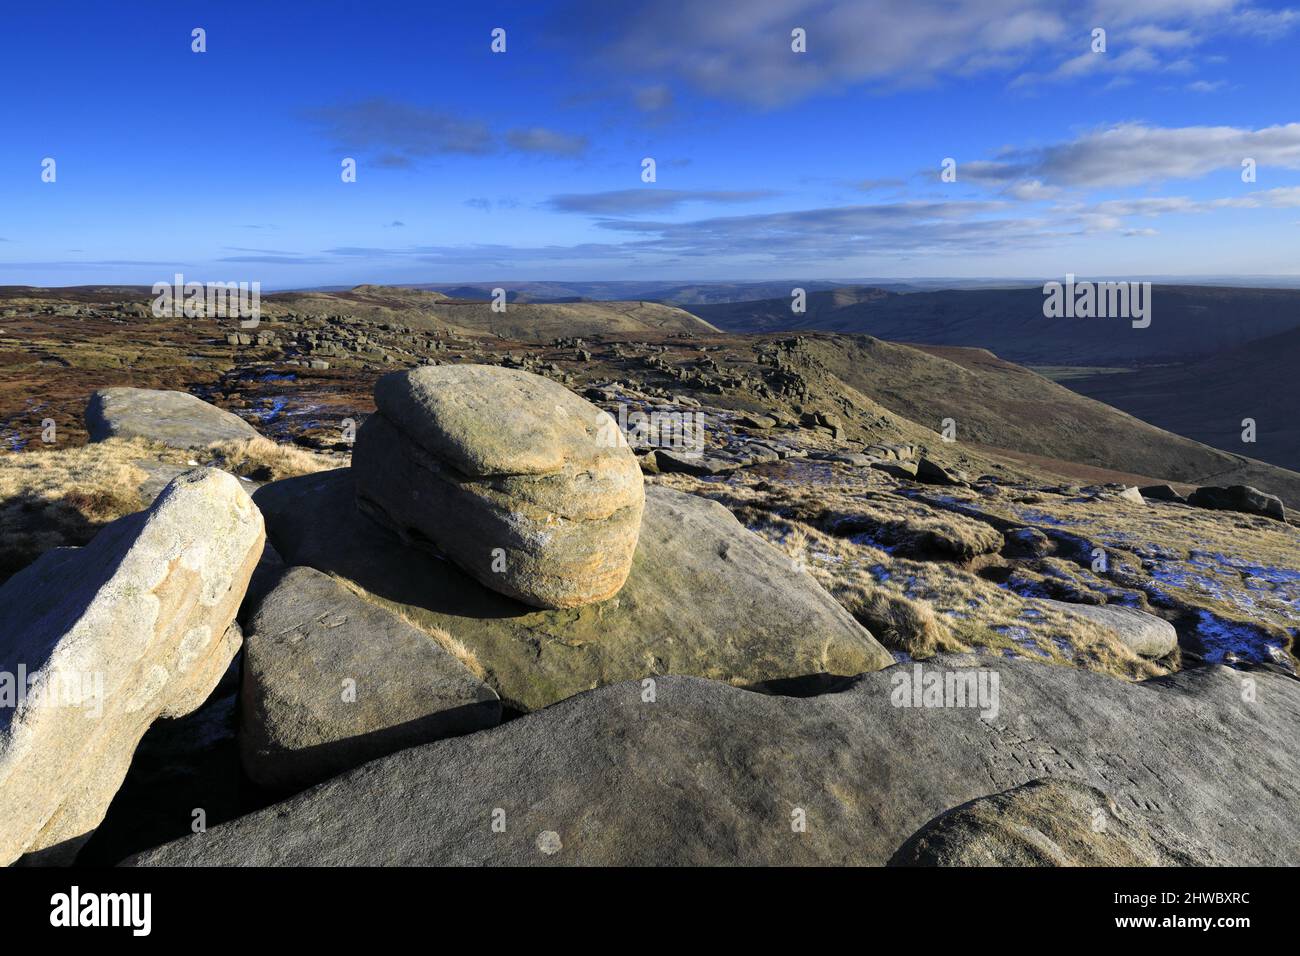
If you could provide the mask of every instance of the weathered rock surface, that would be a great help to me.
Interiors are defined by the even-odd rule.
[[[219,442],[257,437],[258,432],[243,419],[185,392],[124,387],[100,389],[93,393],[85,411],[85,421],[92,442],[114,437],[144,437],[176,448],[202,448]]]
[[[196,469],[175,479],[148,510],[112,522],[83,548],[50,551],[0,588],[0,673],[32,675],[47,695],[0,708],[0,863],[9,863],[26,853],[54,863],[68,858],[101,820],[127,770],[138,741],[157,716],[181,716],[197,708],[216,685],[239,646],[239,631],[231,625],[263,546],[263,519],[236,478],[214,469]]]
[[[1171,652],[1177,644],[1177,633],[1173,625],[1164,619],[1143,611],[1116,605],[1097,605],[1072,603],[1043,598],[1039,600],[1057,610],[1083,617],[1111,631],[1118,640],[1140,656],[1150,658],[1160,658]]]
[[[374,388],[378,410],[359,430],[353,457],[359,506],[412,542],[427,543],[490,588],[539,608],[568,608],[608,599],[624,585],[636,545],[645,497],[641,471],[618,426],[608,414],[554,382],[526,372],[492,366],[427,366],[382,377]]]
[[[403,611],[421,626],[440,627],[471,649],[487,672],[488,682],[506,703],[530,711],[600,685],[657,673],[689,674],[747,683],[827,672],[846,676],[887,666],[894,659],[849,613],[789,558],[747,530],[720,504],[664,488],[647,488],[645,519],[627,583],[614,599],[569,610],[531,610],[479,584],[452,564],[401,544],[354,509],[351,471],[343,469],[267,484],[253,496],[267,518],[269,537],[287,564],[308,566],[352,580],[375,598]]]
[[[997,714],[986,718],[977,707],[895,707],[915,664],[861,676],[841,692],[803,699],[766,696],[695,678],[659,677],[651,703],[640,680],[608,686],[485,732],[405,750],[357,769],[275,807],[137,856],[136,864],[596,864],[885,864],[916,833],[946,810],[1044,778],[1087,785],[1125,809],[1124,825],[1143,838],[1126,846],[1188,847],[1196,858],[1245,865],[1300,864],[1294,811],[1300,800],[1300,682],[1262,669],[1248,675],[1221,667],[1200,668],[1136,684],[1073,668],[986,657],[999,676]],[[923,674],[960,674],[951,660],[922,668]],[[1018,801],[1020,818],[1040,819],[1033,802]],[[504,833],[490,826],[497,807],[504,812]],[[1255,681],[1251,701],[1242,698],[1245,678]]]
[[[1157,817],[1138,818],[1098,788],[1070,780],[1042,779],[964,804],[930,822],[904,844],[889,862],[894,866],[1205,866],[1225,863],[1176,834],[1163,832]]]
[[[241,701],[240,747],[243,766],[254,782],[273,790],[300,789],[398,749],[494,726],[501,720],[501,706],[497,695],[431,636],[356,595],[317,570],[299,567],[288,570],[251,616],[245,644]]]
[[[1260,515],[1285,521],[1285,508],[1280,498],[1246,485],[1234,485],[1225,487],[1209,486],[1199,487],[1188,496],[1187,503],[1194,506],[1218,510],[1227,510]]]

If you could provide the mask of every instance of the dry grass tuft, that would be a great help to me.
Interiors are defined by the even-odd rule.
[[[0,455],[0,579],[6,579],[51,548],[86,545],[104,525],[120,517],[141,510],[145,505],[138,488],[148,475],[135,463],[143,458],[156,457],[159,451],[150,443],[140,440],[114,440],[62,450],[40,449]]]
[[[282,444],[260,437],[224,442],[213,446],[206,451],[213,456],[213,464],[236,475],[263,482],[315,473],[339,467],[343,462],[338,458],[312,452],[293,445]]]
[[[913,658],[924,659],[939,653],[954,653],[970,651],[968,647],[955,637],[927,604],[877,589],[868,590],[857,582],[833,586],[832,593],[876,638],[888,648],[905,652]]]

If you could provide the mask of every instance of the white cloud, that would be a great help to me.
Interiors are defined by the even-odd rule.
[[[985,185],[1009,187],[1057,186],[1090,188],[1144,185],[1179,179],[1195,179],[1216,171],[1239,170],[1244,159],[1253,158],[1258,165],[1300,170],[1300,122],[1254,130],[1234,127],[1153,127],[1132,121],[1091,131],[1073,140],[1036,148],[1006,150],[993,159],[959,163],[959,178]]]
[[[1052,0],[822,0],[674,0],[616,7],[598,0],[574,0],[580,9],[564,17],[571,39],[573,22],[588,32],[576,39],[596,51],[607,66],[639,75],[649,89],[671,76],[711,95],[769,106],[786,105],[818,92],[863,86],[920,87],[942,78],[987,73],[1015,75],[1034,63],[1034,71],[1019,74],[1017,86],[1045,81],[1074,82],[1097,75],[1128,76],[1167,71],[1186,72],[1198,67],[1197,47],[1224,31],[1261,40],[1277,37],[1300,24],[1300,11],[1257,9],[1250,0],[1088,0],[1074,5]],[[1091,30],[1099,25],[1108,31],[1108,53],[1091,53]],[[797,26],[807,31],[807,53],[797,55],[790,50],[790,31]]]

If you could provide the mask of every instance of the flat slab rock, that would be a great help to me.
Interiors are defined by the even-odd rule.
[[[1195,861],[1255,865],[1300,864],[1294,817],[1300,802],[1300,682],[1272,672],[1205,667],[1135,684],[1079,669],[1010,658],[950,659],[921,667],[920,678],[944,682],[964,673],[991,686],[987,665],[999,676],[996,715],[971,706],[897,706],[922,665],[905,664],[859,677],[842,691],[804,699],[768,696],[697,678],[659,677],[651,701],[640,680],[607,686],[479,734],[412,748],[363,766],[283,803],[134,857],[134,865],[715,865],[886,864],[914,836],[947,810],[1042,779],[1078,783],[1123,808],[1130,846],[1157,847]],[[1093,817],[1089,799],[1046,802]],[[1021,817],[1037,812],[1021,799]],[[494,813],[506,828],[494,832]]]
[[[226,441],[257,437],[258,432],[243,419],[185,392],[125,387],[100,389],[93,393],[85,411],[85,421],[92,443],[114,437],[143,437],[177,448],[200,448]]]
[[[270,790],[299,790],[395,750],[497,725],[502,709],[496,694],[432,637],[311,568],[290,568],[251,614],[245,644],[239,738],[243,766],[251,779]]]
[[[32,862],[63,862],[99,824],[126,773],[139,740],[157,717],[184,715],[198,708],[217,684],[238,649],[241,636],[233,621],[264,545],[263,518],[234,476],[202,467],[175,478],[149,509],[108,524],[86,547],[51,550],[0,587],[0,673],[36,675],[44,694],[0,706],[0,865],[27,854]]]
[[[267,519],[270,539],[287,564],[309,566],[353,581],[375,598],[401,610],[422,626],[440,627],[473,651],[503,701],[521,710],[533,710],[597,686],[656,673],[680,673],[748,683],[823,673],[850,675],[890,665],[894,659],[839,603],[783,554],[746,529],[720,504],[664,488],[648,488],[641,532],[628,580],[616,598],[567,610],[535,610],[483,586],[453,564],[406,545],[355,509],[351,471],[341,469],[267,484],[253,496]]]

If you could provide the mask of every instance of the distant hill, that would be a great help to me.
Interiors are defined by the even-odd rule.
[[[1159,426],[1219,448],[1245,453],[1294,470],[1300,470],[1300,423],[1295,410],[1300,407],[1300,314],[1295,315],[1297,327],[1200,360],[1175,365],[1071,378],[1065,384],[1072,390],[1122,410]],[[1257,430],[1255,444],[1242,443],[1242,421],[1246,418],[1255,419]]]
[[[754,300],[786,295],[793,286],[800,286],[813,290],[829,290],[837,287],[837,283],[829,281],[780,280],[756,282],[720,282],[712,281],[693,283],[654,281],[596,281],[592,282],[510,281],[454,284],[419,284],[411,288],[435,290],[456,298],[489,298],[494,288],[506,288],[508,301],[528,301],[532,302],[642,300],[681,306]],[[903,282],[891,288],[905,289],[911,287]]]
[[[939,433],[944,418],[954,419],[958,443],[999,448],[1111,470],[1157,476],[1186,484],[1250,484],[1300,504],[1300,474],[1238,454],[1222,451],[1163,429],[1074,392],[986,350],[897,344],[866,336],[807,335],[801,348],[840,380],[896,414]]]
[[[278,293],[262,297],[265,304],[279,310],[310,314],[353,314],[378,322],[390,321],[422,329],[441,329],[465,335],[491,335],[528,342],[547,341],[559,337],[671,332],[716,333],[714,326],[683,310],[653,302],[629,301],[546,303],[509,302],[505,312],[494,312],[489,300],[473,301],[454,299],[440,292],[402,287],[364,285],[345,292]]]
[[[897,293],[878,288],[853,287],[808,293],[806,313],[792,313],[790,296],[747,302],[692,305],[692,312],[722,329],[739,332],[811,330],[869,334],[886,340],[986,348],[1008,360],[1031,365],[1126,365],[1179,361],[1203,357],[1289,330],[1300,322],[1300,290],[1160,285],[1152,289],[1153,306],[1151,327],[1137,330],[1125,319],[1044,318],[1042,287]]]

